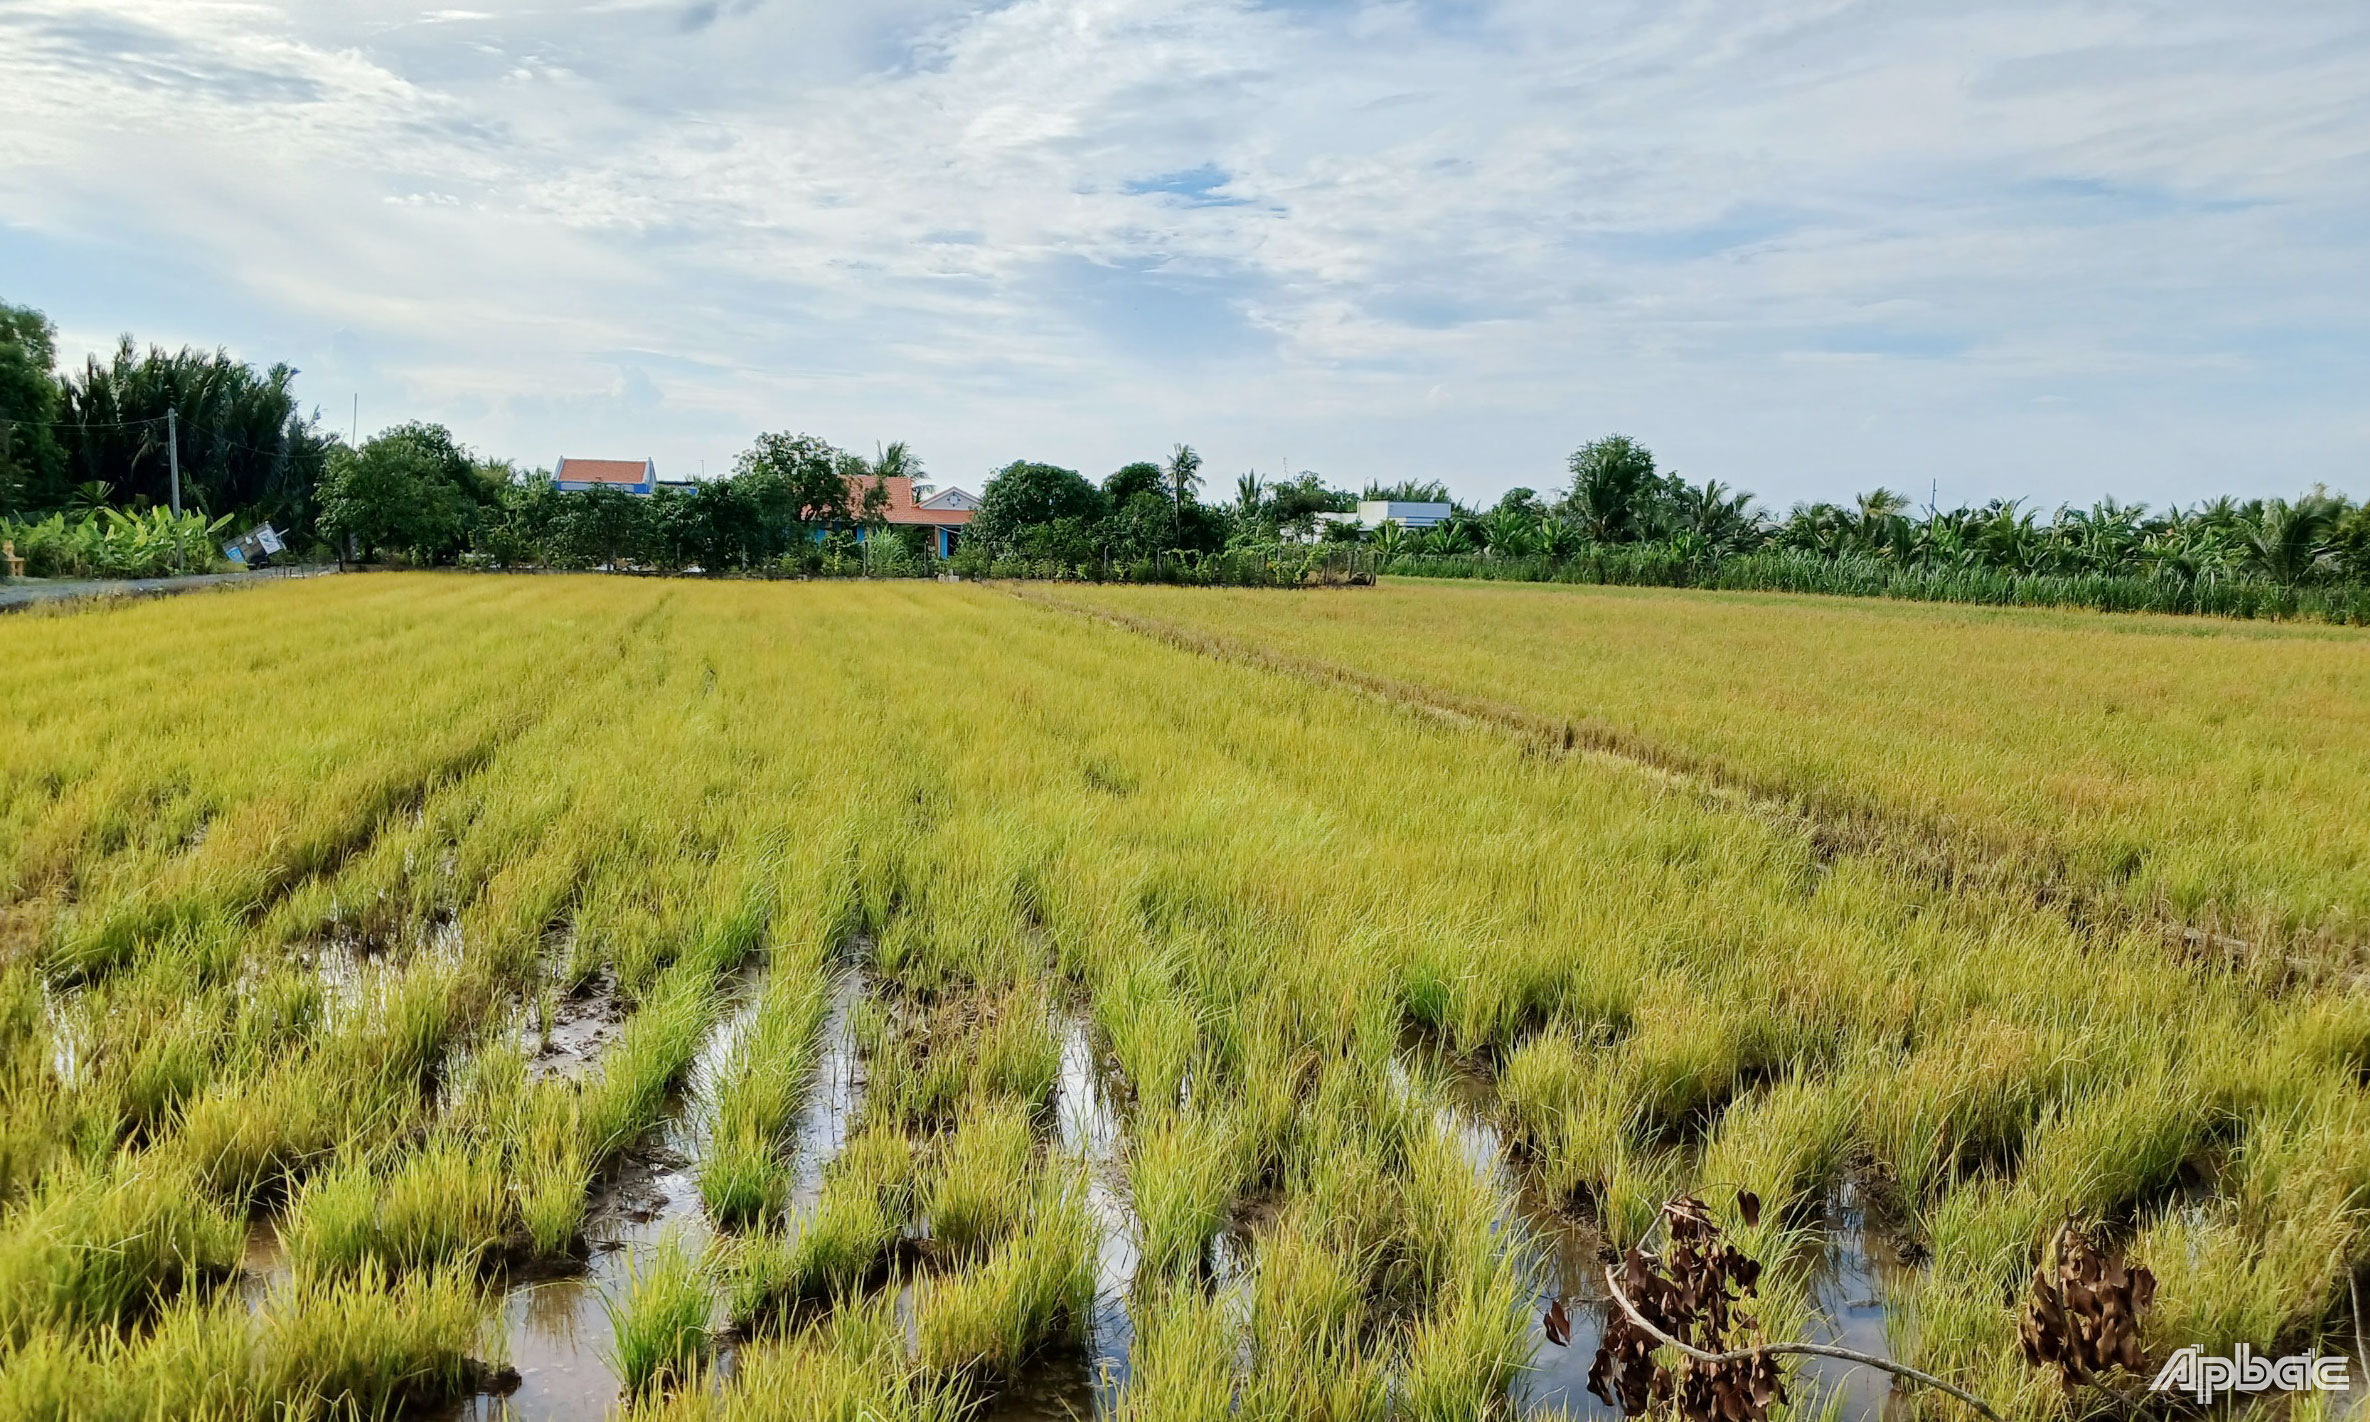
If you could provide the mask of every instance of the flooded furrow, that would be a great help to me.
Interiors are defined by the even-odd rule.
[[[645,1266],[662,1242],[671,1237],[696,1256],[713,1237],[699,1191],[699,1165],[705,1154],[716,1085],[735,1044],[756,1011],[766,980],[762,970],[743,975],[734,986],[731,1007],[707,1035],[680,1095],[657,1129],[625,1149],[610,1179],[597,1187],[584,1224],[588,1256],[581,1271],[517,1280],[505,1291],[500,1318],[517,1384],[505,1397],[483,1393],[444,1415],[460,1419],[512,1419],[516,1422],[563,1422],[605,1416],[620,1397],[620,1382],[611,1358],[610,1309],[625,1300],[636,1268]],[[728,1348],[719,1353],[720,1370],[728,1373],[731,1361]]]
[[[627,1148],[593,1188],[583,1229],[588,1252],[581,1264],[510,1269],[496,1276],[502,1296],[496,1314],[510,1373],[501,1376],[502,1393],[485,1392],[424,1415],[454,1421],[504,1418],[524,1422],[575,1422],[608,1416],[619,1400],[620,1383],[611,1360],[610,1307],[625,1298],[635,1272],[670,1236],[697,1254],[711,1239],[698,1181],[719,1078],[763,997],[764,973],[761,969],[735,976],[724,989],[728,1006],[706,1036],[682,1087],[657,1127]],[[272,1221],[251,1225],[240,1284],[250,1308],[260,1307],[289,1275],[288,1256]],[[565,1023],[526,1028],[546,1075],[573,1075],[596,1066],[604,1036],[554,1031]],[[845,1011],[834,1011],[835,1041],[846,1042]],[[730,1376],[730,1348],[719,1355],[718,1377]],[[822,1107],[825,1118],[849,1107]],[[580,1020],[610,1017],[604,1008]]]
[[[1408,1074],[1410,1090],[1419,1072],[1431,1087],[1441,1129],[1452,1134],[1476,1171],[1490,1181],[1502,1203],[1502,1220],[1526,1239],[1532,1360],[1514,1388],[1520,1415],[1618,1419],[1622,1412],[1589,1393],[1587,1380],[1612,1304],[1602,1270],[1615,1255],[1601,1231],[1548,1196],[1510,1154],[1492,1119],[1492,1087],[1486,1078],[1426,1055]],[[1887,1324],[1892,1298],[1906,1295],[1915,1270],[1865,1218],[1848,1184],[1815,1235],[1816,1247],[1793,1266],[1807,1269],[1811,1316],[1804,1341],[1837,1344],[1879,1357],[1892,1356]],[[1855,1422],[1876,1422],[1892,1413],[1901,1395],[1889,1374],[1842,1360],[1812,1357],[1796,1361],[1795,1398],[1803,1403],[1840,1389],[1840,1417]],[[1545,1335],[1545,1314],[1560,1299],[1571,1326],[1568,1344],[1559,1346]]]
[[[1111,1415],[1126,1381],[1134,1327],[1128,1303],[1138,1260],[1136,1222],[1126,1196],[1122,1125],[1095,1048],[1091,1020],[1083,1013],[1064,1013],[1059,1021],[1060,1063],[1056,1092],[1056,1145],[1063,1156],[1080,1163],[1084,1175],[1088,1209],[1097,1233],[1097,1288],[1082,1354],[1049,1356],[1000,1390],[980,1415],[984,1422],[1052,1422]]]
[[[837,976],[821,1031],[815,1074],[794,1123],[791,1162],[791,1203],[795,1218],[810,1213],[819,1199],[825,1170],[845,1145],[862,1107],[865,1083],[860,1053],[854,1034],[854,1016],[865,994],[864,975],[851,967]]]

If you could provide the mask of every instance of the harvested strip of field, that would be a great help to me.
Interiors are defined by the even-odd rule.
[[[136,928],[96,967],[60,950],[138,885],[78,868],[152,851],[64,835],[72,879],[118,897],[70,898],[0,965],[0,1412],[65,1406],[261,1417],[279,1405],[427,1403],[495,1377],[505,1271],[580,1270],[585,1218],[616,1170],[675,1112],[706,1043],[703,1133],[680,1174],[714,1219],[623,1291],[614,1353],[652,1415],[773,1416],[795,1394],[821,1415],[942,1416],[1126,1363],[1109,1405],[1130,1416],[1473,1416],[1514,1406],[1539,1338],[1526,1215],[1631,1241],[1670,1192],[1699,1187],[1769,1271],[1772,1322],[1807,1329],[1821,1316],[1804,1238],[1847,1184],[1924,1263],[1897,1287],[1903,1352],[2024,1418],[2062,1415],[2068,1403],[2018,1352],[2011,1298],[2059,1217],[2082,1216],[2162,1277],[2148,1342],[2281,1349],[2342,1330],[2370,1179],[2370,1007],[2345,984],[2172,951],[2152,932],[2075,928],[2025,895],[1936,886],[1880,856],[1833,853],[1801,825],[1720,806],[1617,758],[1536,758],[1496,729],[1411,717],[1340,688],[1238,666],[974,587],[372,577],[245,593],[247,618],[212,635],[271,640],[276,618],[331,631],[287,670],[323,682],[289,703],[289,738],[331,739],[347,707],[403,691],[338,640],[336,610],[404,607],[453,644],[506,648],[460,681],[555,665],[469,774],[438,779],[349,853],[249,913],[192,874],[191,918]],[[580,1072],[529,1075],[521,1029],[567,992],[613,993],[618,1027]],[[115,698],[146,682],[137,643],[82,677],[123,738],[102,766],[135,798],[172,770]],[[248,1217],[302,1224],[286,1298],[248,1319],[234,1273]],[[1416,1059],[1446,1060],[1508,1164],[1481,1170]],[[327,813],[306,794],[206,767],[223,815]],[[33,838],[70,809],[31,778],[0,811]],[[323,951],[320,935],[358,903],[386,916],[364,946]],[[860,984],[840,1034],[817,1025],[829,982]],[[742,1328],[730,1381],[708,1374],[726,1323]],[[368,746],[379,779],[402,780],[409,749]],[[1726,1211],[1739,1185],[1769,1203],[1756,1225]],[[819,1102],[853,1052],[865,1088]]]
[[[2108,913],[2125,908],[2248,941],[2315,937],[2358,948],[2370,935],[2370,697],[2370,636],[2358,630],[1761,595],[1392,581],[1370,593],[1302,598],[1241,590],[1108,587],[1028,590],[1036,597],[1123,616],[1213,649],[1348,681],[1674,768],[1806,810],[1843,844],[1889,844],[1949,872],[2085,896]]]

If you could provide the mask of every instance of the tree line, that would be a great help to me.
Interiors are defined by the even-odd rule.
[[[2337,592],[2350,607],[2370,584],[2370,506],[2318,488],[2295,499],[2217,499],[2159,510],[2106,498],[2086,508],[2061,506],[2046,515],[2015,500],[1917,512],[1901,494],[1880,487],[1846,504],[1806,502],[1777,517],[1715,480],[1698,485],[1658,469],[1649,449],[1616,434],[1586,444],[1569,459],[1570,482],[1551,502],[1517,488],[1486,512],[1459,508],[1449,521],[1420,535],[1386,529],[1378,537],[1386,567],[1478,576],[1504,575],[1840,591],[1958,585],[1979,601],[2040,600],[2205,611],[2218,600],[2238,608],[2259,585]],[[2146,586],[2107,589],[2102,580]]]
[[[1187,444],[1094,480],[1071,468],[1021,459],[991,473],[950,569],[977,574],[1095,578],[1212,577],[1254,567],[1278,581],[1319,565],[1455,575],[1895,591],[1955,587],[2006,602],[2078,580],[2118,584],[2073,600],[2187,610],[2255,588],[2370,590],[2370,507],[2318,489],[2295,499],[2220,500],[2159,510],[2110,500],[2045,513],[2011,500],[1921,513],[1888,489],[1774,514],[1716,479],[1695,483],[1662,468],[1642,442],[1611,434],[1575,450],[1557,489],[1512,488],[1488,508],[1467,507],[1434,480],[1340,489],[1314,473],[1238,476],[1228,498],[1206,499],[1201,457]],[[902,443],[862,456],[807,434],[762,434],[723,477],[636,495],[613,489],[561,491],[547,472],[477,455],[439,425],[407,422],[351,447],[296,404],[291,366],[258,369],[219,352],[138,347],[127,335],[109,357],[57,370],[54,327],[38,312],[0,303],[0,523],[42,571],[140,572],[209,557],[225,530],[270,521],[303,553],[434,565],[806,573],[936,572],[943,566],[927,530],[884,523],[885,478],[924,474]],[[1448,514],[1431,527],[1365,526],[1352,515],[1361,499],[1444,504]],[[169,517],[170,437],[178,450],[184,518]]]

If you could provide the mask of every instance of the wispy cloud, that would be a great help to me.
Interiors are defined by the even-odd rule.
[[[1680,467],[1787,499],[1875,484],[2071,497],[2362,482],[2370,192],[2370,19],[2357,6],[2292,2],[2258,14],[2149,0],[1964,8],[1840,3],[1573,6],[1548,0],[1100,0],[574,3],[443,9],[161,0],[17,0],[0,20],[0,242],[1,297],[48,306],[71,334],[123,328],[297,360],[324,405],[451,419],[466,439],[532,460],[600,437],[677,467],[718,466],[759,427],[805,427],[855,445],[904,435],[950,477],[1024,454],[1099,468],[1191,438],[1223,469],[1290,462],[1348,478],[1439,474],[1470,494],[1553,482],[1563,450],[1609,428],[1640,434]],[[185,299],[147,274],[166,264],[204,279]]]

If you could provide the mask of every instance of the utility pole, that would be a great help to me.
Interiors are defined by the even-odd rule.
[[[168,453],[170,472],[171,507],[176,523],[174,538],[177,570],[186,572],[185,557],[181,544],[181,530],[178,525],[182,511],[177,442],[177,409],[169,407],[167,416],[168,428]]]
[[[177,444],[177,410],[169,408],[167,416],[168,428],[168,449],[171,484],[171,509],[177,519],[182,511]]]
[[[359,396],[356,391],[353,397],[353,412],[352,435],[349,446],[358,449],[358,418]]]

